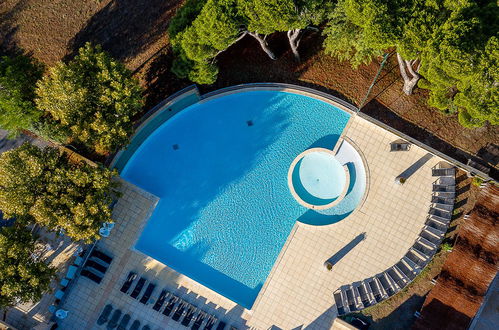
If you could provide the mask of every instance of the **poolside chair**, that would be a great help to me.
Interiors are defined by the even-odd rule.
[[[139,320],[135,320],[130,327],[129,330],[138,330],[140,326],[140,322]]]
[[[211,330],[218,320],[218,319],[213,316],[210,316],[204,328],[204,329],[209,330]]]
[[[113,312],[111,319],[109,320],[107,325],[106,328],[111,330],[117,327],[119,319],[120,319],[122,314],[121,310],[117,309]]]
[[[109,319],[110,314],[113,309],[113,307],[111,304],[107,304],[102,311],[97,321],[98,326],[99,325],[102,325],[106,323]]]
[[[409,151],[411,146],[410,143],[406,142],[398,141],[390,144],[390,152],[401,151]]]
[[[135,299],[138,297],[143,287],[146,282],[146,279],[142,277],[138,280],[138,281],[134,289],[131,294],[131,297]]]
[[[191,328],[193,330],[198,330],[201,326],[204,320],[206,315],[205,313],[201,311],[196,317],[194,322]]]
[[[172,319],[177,322],[178,322],[181,317],[183,314],[186,308],[186,303],[182,301],[178,306],[177,308],[173,314]]]
[[[131,318],[129,314],[125,314],[119,323],[117,329],[120,330],[126,330],[129,322]]]
[[[159,296],[156,302],[153,307],[153,308],[155,311],[159,311],[163,305],[165,301],[166,297],[168,293],[168,291],[163,289]]]
[[[70,281],[69,279],[65,278],[61,280],[59,284],[64,288],[67,287]]]
[[[95,257],[103,261],[108,264],[109,264],[112,262],[113,258],[103,253],[102,252],[95,249],[91,252],[91,255],[89,256]]]
[[[167,303],[165,309],[164,308],[163,313],[165,316],[169,316],[174,308],[179,299],[179,298],[173,295],[172,296]]]
[[[456,169],[454,168],[433,168],[432,171],[432,176],[454,176],[456,172]]]
[[[146,305],[149,300],[152,293],[156,286],[156,284],[150,283],[149,284],[146,289],[143,295],[140,300],[141,303]]]
[[[78,267],[72,265],[70,266],[69,267],[67,273],[65,277],[68,279],[74,279],[75,276],[78,269]]]
[[[74,265],[79,266],[81,266],[84,260],[82,257],[78,256],[77,256],[74,261]]]
[[[89,267],[94,269],[102,273],[103,275],[107,271],[107,267],[102,265],[95,261],[91,260],[87,260],[86,264],[85,262],[85,267]]]
[[[130,272],[128,275],[126,280],[122,286],[120,290],[120,291],[127,294],[132,284],[135,280],[137,278],[137,274],[133,272]]]
[[[61,300],[65,293],[63,292],[65,291],[59,290],[54,294],[54,295],[56,299]]]
[[[102,280],[102,277],[86,269],[84,269],[81,271],[81,275],[88,278],[99,285]]]
[[[196,308],[191,305],[188,309],[181,323],[183,326],[188,327],[194,315]]]
[[[220,321],[216,329],[217,330],[224,330],[226,326],[226,323],[222,321]]]

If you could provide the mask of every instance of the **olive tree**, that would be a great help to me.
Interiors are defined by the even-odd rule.
[[[131,72],[121,63],[113,59],[98,46],[94,47],[88,43],[80,49],[78,55],[68,63],[60,63],[50,69],[48,73],[37,85],[36,94],[36,106],[45,113],[47,125],[52,126],[52,130],[59,133],[67,138],[69,142],[74,141],[84,145],[100,154],[108,153],[127,143],[133,127],[132,118],[142,107],[142,90],[138,83],[132,76]]]
[[[75,163],[69,160],[66,155],[51,147],[41,149],[26,142],[21,146],[0,155],[0,209],[6,217],[17,217],[44,226],[50,230],[62,231],[74,240],[83,240],[88,241],[99,238],[98,232],[100,227],[106,222],[112,222],[110,206],[117,184],[112,180],[115,173],[103,167],[95,167],[83,162]]]

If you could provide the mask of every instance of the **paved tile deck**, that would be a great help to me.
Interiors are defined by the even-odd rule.
[[[414,144],[409,152],[389,152],[389,143],[400,138],[359,117],[354,117],[343,134],[363,153],[367,162],[369,181],[368,196],[359,209],[347,218],[333,225],[317,227],[297,223],[283,249],[252,310],[248,311],[213,291],[132,249],[158,199],[125,182],[122,188],[123,196],[116,206],[114,215],[117,223],[110,237],[99,242],[98,248],[114,256],[114,260],[102,283],[98,285],[83,277],[79,278],[63,307],[70,311],[68,318],[61,322],[62,329],[104,329],[95,323],[103,307],[108,303],[139,320],[150,325],[152,329],[186,329],[177,323],[153,310],[151,304],[145,306],[119,290],[129,271],[133,270],[159,284],[151,297],[156,298],[160,291],[164,287],[201,309],[239,328],[268,329],[273,326],[285,329],[329,329],[336,314],[332,293],[340,286],[364,279],[383,271],[397,262],[406,252],[416,239],[424,224],[430,202],[432,186],[431,167],[443,160],[434,156],[409,178],[403,186],[397,185],[393,179],[428,153]],[[361,233],[365,233],[366,238],[345,255],[329,273],[322,264]]]

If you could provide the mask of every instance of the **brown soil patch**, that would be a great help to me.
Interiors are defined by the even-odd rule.
[[[467,329],[469,323],[478,310],[488,288],[498,269],[499,249],[499,233],[496,227],[499,216],[499,188],[490,184],[487,188],[481,190],[474,208],[470,214],[469,218],[462,223],[453,251],[448,257],[443,267],[436,286],[429,294],[425,301],[421,314],[421,318],[416,321],[414,329]]]
[[[0,50],[20,49],[32,54],[36,58],[50,66],[60,59],[71,57],[85,41],[103,44],[103,48],[122,61],[133,71],[146,89],[146,110],[172,93],[192,83],[176,78],[170,71],[172,56],[166,31],[169,21],[183,0],[101,0],[84,0],[80,1],[64,0],[41,1],[35,0],[5,0],[0,3]],[[277,34],[268,38],[270,46],[278,56],[278,61],[269,60],[252,38],[247,37],[218,57],[220,75],[218,80],[213,86],[201,86],[202,91],[206,91],[241,83],[258,82],[282,82],[311,87],[328,92],[357,105],[361,103],[379,67],[378,60],[353,70],[347,62],[341,62],[323,53],[320,33],[308,31],[300,46],[303,62],[297,63],[293,60],[284,34]],[[413,96],[406,96],[401,91],[401,83],[396,62],[392,56],[383,70],[362,111],[423,142],[463,162],[483,151],[488,146],[499,145],[499,127],[486,126],[478,129],[465,129],[458,124],[455,116],[447,116],[426,105],[426,92],[418,89]]]

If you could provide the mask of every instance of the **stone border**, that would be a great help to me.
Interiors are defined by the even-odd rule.
[[[325,148],[317,147],[308,149],[301,153],[294,159],[289,168],[288,173],[288,187],[292,195],[298,203],[305,207],[309,209],[317,210],[321,210],[328,209],[338,204],[345,196],[348,190],[350,182],[350,176],[348,168],[345,164],[342,166],[345,172],[346,176],[345,184],[341,193],[336,199],[329,203],[324,205],[315,205],[308,203],[301,198],[296,191],[294,187],[293,180],[293,174],[295,169],[298,162],[304,158],[307,154],[317,152],[322,152],[327,153],[335,157],[335,153],[331,150]]]

